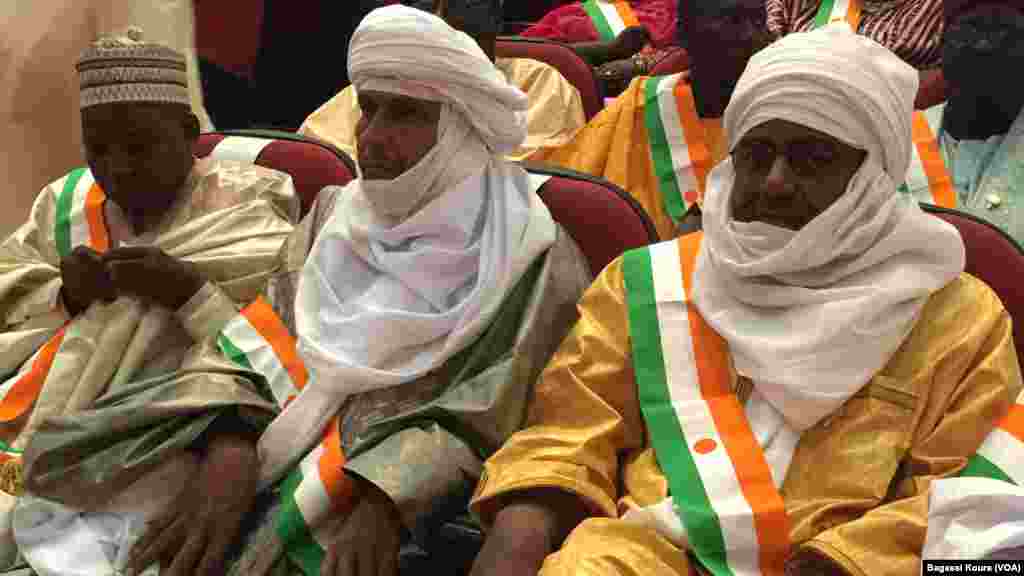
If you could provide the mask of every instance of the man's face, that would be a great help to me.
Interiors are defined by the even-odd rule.
[[[199,133],[198,121],[185,106],[169,104],[129,103],[114,103],[94,106],[81,110],[83,136],[86,160],[98,183],[107,195],[124,210],[135,213],[162,214],[175,200],[193,165],[192,146]]]
[[[1015,7],[994,3],[985,3],[968,10],[949,22],[942,41],[943,71],[951,99],[966,101],[981,114],[998,114],[1011,118],[1015,117],[1024,103],[1024,85],[1017,81],[1005,82],[1006,74],[1017,74],[1024,66],[1024,43],[1020,39],[1024,29],[1024,12]]]
[[[762,222],[791,230],[799,230],[833,204],[846,190],[850,181],[866,157],[866,152],[849,146],[822,132],[784,120],[770,120],[750,130],[736,146],[732,155],[736,175],[731,201],[734,220],[742,222]]]
[[[437,133],[441,104],[388,93],[364,91],[357,94],[362,116],[356,127],[358,162],[363,178],[373,180],[393,180],[417,164],[437,143]]]
[[[690,56],[695,65],[707,69],[719,70],[726,74],[739,77],[751,56],[772,42],[766,23],[766,10],[763,0],[726,0],[715,2],[704,2],[697,0],[682,0],[681,7],[684,12],[681,16],[680,33]]]

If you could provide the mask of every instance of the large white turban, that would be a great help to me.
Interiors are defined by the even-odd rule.
[[[770,120],[785,120],[815,129],[868,153],[866,158],[836,201],[800,230],[792,231],[760,222],[735,222],[731,205],[735,173],[731,158],[718,165],[710,175],[704,210],[705,238],[695,277],[695,303],[706,319],[729,343],[738,372],[754,380],[755,387],[795,430],[803,431],[835,410],[882,369],[913,327],[927,298],[962,272],[965,260],[963,243],[955,228],[923,211],[895,188],[907,171],[911,145],[911,117],[918,73],[881,45],[853,33],[844,22],[811,32],[787,35],[751,59],[725,112],[724,125],[732,148],[753,128]]]
[[[454,29],[440,18],[424,11],[400,5],[392,5],[375,10],[365,17],[353,35],[349,48],[348,63],[349,76],[357,91],[376,90],[449,104],[467,118],[492,153],[502,155],[520,146],[526,137],[527,96],[505,80],[472,37]]]
[[[724,116],[724,126],[731,150],[750,129],[768,120],[781,118],[825,132],[849,145],[865,150],[878,161],[894,181],[903,181],[910,162],[913,103],[919,84],[918,73],[883,46],[865,37],[852,33],[844,22],[812,32],[786,36],[753,56],[738,84]]]

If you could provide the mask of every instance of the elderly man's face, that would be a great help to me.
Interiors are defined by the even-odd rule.
[[[441,104],[382,92],[365,91],[358,94],[358,101],[363,114],[356,127],[358,162],[363,178],[373,180],[393,180],[417,164],[436,144]]]
[[[767,27],[764,0],[725,0],[713,2],[705,2],[698,0],[682,0],[682,9],[689,18],[681,18],[680,33],[695,65],[724,70],[741,72],[752,55],[769,44],[771,40]]]
[[[834,203],[846,190],[850,181],[866,157],[866,152],[849,146],[822,132],[784,120],[770,120],[750,130],[736,146],[732,154],[736,174],[732,197],[733,220],[744,222],[758,221],[792,230],[799,230]]]
[[[1024,102],[1024,86],[1018,81],[1006,83],[1004,73],[1018,73],[1024,66],[1024,42],[1020,42],[1024,28],[1024,12],[1017,7],[995,3],[985,3],[965,11],[947,25],[942,44],[944,77],[951,97],[966,103],[976,110],[975,114],[988,116],[1001,114],[1011,119],[1017,116]]]
[[[185,106],[173,104],[127,103],[113,103],[84,108],[81,115],[86,160],[96,180],[107,196],[127,212],[158,218],[174,202],[193,165],[192,147],[199,133],[198,119]]]

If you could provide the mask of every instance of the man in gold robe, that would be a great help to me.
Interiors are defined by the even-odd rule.
[[[210,478],[234,482],[240,468],[254,465],[256,435],[277,410],[262,390],[262,375],[233,365],[216,339],[222,323],[258,297],[277,262],[276,256],[297,219],[298,202],[289,176],[248,164],[195,159],[191,148],[199,134],[199,121],[189,108],[185,56],[165,46],[143,41],[137,28],[123,35],[101,39],[83,53],[78,62],[82,128],[87,166],[76,169],[42,189],[28,220],[0,246],[0,432],[5,475],[0,552],[7,568],[17,553],[38,572],[52,574],[76,570],[110,574],[119,559],[104,555],[97,539],[110,538],[111,551],[126,550],[130,523],[146,518],[182,493],[194,495],[178,503],[189,515],[210,517]],[[30,472],[55,437],[69,441],[101,431],[105,471],[101,475],[81,451],[57,457],[90,480],[75,486]],[[172,457],[184,453],[196,455],[189,465]],[[101,418],[94,411],[99,405],[109,409]],[[28,479],[22,487],[22,455]],[[98,511],[103,518],[81,513],[87,509]],[[112,503],[113,494],[129,499]]]
[[[920,574],[931,481],[957,475],[1021,390],[1022,382],[1008,314],[992,290],[964,272],[964,248],[958,232],[896,191],[911,156],[911,112],[918,81],[916,72],[892,53],[841,23],[784,38],[752,57],[723,115],[731,155],[709,177],[703,221],[705,231],[628,253],[607,267],[578,304],[581,318],[540,378],[525,427],[488,460],[471,507],[491,529],[472,575],[541,574],[552,575],[747,574],[906,576]]]
[[[468,8],[464,2],[450,3],[446,0],[433,0],[433,11],[456,28],[471,35],[478,43],[509,83],[523,91],[529,97],[529,106],[526,111],[527,125],[527,138],[521,145],[506,155],[508,160],[522,160],[539,148],[560,146],[568,142],[586,122],[579,91],[552,66],[528,58],[501,58],[494,55],[500,17],[487,12],[501,9],[481,3]],[[354,86],[348,86],[310,115],[297,132],[331,144],[353,157],[357,157],[356,127],[362,113]]]
[[[738,79],[751,56],[771,41],[765,22],[764,2],[756,0],[734,0],[727,2],[702,2],[682,0],[680,4],[679,35],[689,53],[691,65],[687,72],[661,77],[641,77],[634,79],[626,90],[596,116],[565,145],[542,148],[529,157],[530,161],[553,164],[604,178],[623,188],[636,199],[650,216],[660,237],[666,239],[677,236],[691,209],[695,211],[705,190],[707,175],[728,153],[722,133],[721,117]]]

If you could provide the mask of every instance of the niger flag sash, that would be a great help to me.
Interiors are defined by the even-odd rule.
[[[737,397],[731,390],[727,343],[708,326],[692,302],[693,275],[702,238],[701,232],[626,253],[623,262],[634,364],[642,411],[659,465],[667,477],[675,510],[685,527],[691,549],[705,569],[716,576],[768,574],[781,576],[790,547],[788,520],[781,495],[773,482],[770,469]]]
[[[862,7],[860,0],[821,0],[818,11],[815,17],[814,28],[819,28],[838,21],[846,21],[856,33],[859,26]]]
[[[626,28],[638,25],[639,23],[628,1],[624,0],[609,1],[605,0],[586,0],[581,4],[584,10],[590,18],[596,30],[601,41],[610,41],[615,38]]]

